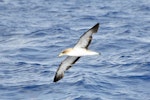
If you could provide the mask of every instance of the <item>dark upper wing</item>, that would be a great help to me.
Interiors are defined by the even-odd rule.
[[[58,68],[54,78],[54,82],[56,82],[63,78],[64,74],[65,71],[69,69],[72,65],[73,64],[81,57],[69,56],[60,64],[59,68]]]
[[[88,47],[91,42],[92,38],[92,34],[97,32],[98,31],[99,23],[98,23],[90,29],[82,35],[77,43],[74,47],[83,48],[88,48]]]

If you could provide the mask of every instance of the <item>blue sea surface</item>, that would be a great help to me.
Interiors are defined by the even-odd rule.
[[[0,0],[0,100],[150,100],[150,0],[69,0]],[[66,58],[64,57],[59,58],[58,55],[62,50],[69,47],[73,47],[83,33],[96,24],[97,23],[101,23],[98,32],[93,36],[93,40],[89,48],[94,51],[100,52],[101,56],[91,56],[83,57],[66,72],[64,78],[56,83],[53,82],[54,75],[61,62]]]

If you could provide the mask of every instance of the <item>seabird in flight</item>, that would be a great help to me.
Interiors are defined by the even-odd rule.
[[[53,81],[56,82],[63,78],[64,74],[64,72],[70,68],[81,56],[92,55],[99,55],[99,53],[89,50],[88,51],[88,47],[91,42],[93,33],[96,33],[97,32],[99,27],[99,23],[98,23],[82,35],[76,44],[73,48],[70,48],[66,49],[59,54],[59,56],[67,55],[68,57],[63,61],[62,62],[57,70],[57,72],[56,73]]]

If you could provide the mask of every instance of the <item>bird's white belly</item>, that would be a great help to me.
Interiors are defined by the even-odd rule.
[[[76,48],[74,49],[67,55],[72,56],[81,56],[94,55],[98,55],[99,53],[92,51],[80,48]]]

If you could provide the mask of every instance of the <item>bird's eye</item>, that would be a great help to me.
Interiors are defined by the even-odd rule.
[[[62,51],[62,53],[66,53],[66,51]]]

